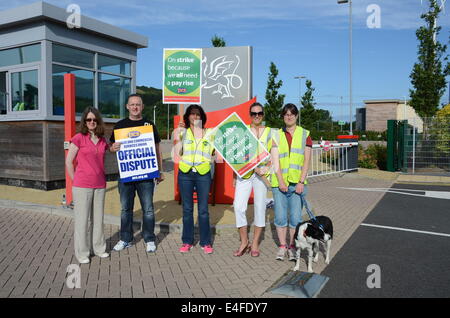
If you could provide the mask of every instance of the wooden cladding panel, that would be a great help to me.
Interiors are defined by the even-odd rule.
[[[0,177],[5,178],[12,178],[32,180],[42,180],[43,176],[43,131],[42,122],[34,121],[28,122],[0,122]]]

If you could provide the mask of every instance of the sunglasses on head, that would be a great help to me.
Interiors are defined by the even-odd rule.
[[[264,114],[264,112],[250,112],[250,115],[253,117],[259,116],[263,116]]]
[[[93,118],[86,118],[85,120],[86,122],[90,122],[92,121],[96,123],[97,123],[97,119]]]

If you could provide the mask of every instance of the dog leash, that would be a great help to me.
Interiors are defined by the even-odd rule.
[[[316,222],[321,230],[324,231],[324,230],[323,226],[319,223],[313,213],[310,209],[307,201],[302,192],[300,195],[302,202],[302,207],[304,206],[307,213],[310,219],[314,222]]]

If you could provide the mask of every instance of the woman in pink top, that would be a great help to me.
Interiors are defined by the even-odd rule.
[[[104,168],[104,156],[107,149],[108,145],[104,137],[104,124],[100,112],[96,109],[88,106],[82,114],[80,122],[80,132],[72,138],[68,153],[66,160],[66,166],[70,177],[73,181],[74,215],[74,221],[75,225],[74,234],[75,255],[78,261],[82,264],[86,264],[90,262],[89,258],[92,244],[92,249],[95,255],[105,259],[109,255],[106,251],[106,242],[104,237],[103,228],[104,203],[106,184],[106,180]],[[90,214],[93,226],[88,228],[88,221]],[[74,167],[74,159],[76,162],[76,167]]]

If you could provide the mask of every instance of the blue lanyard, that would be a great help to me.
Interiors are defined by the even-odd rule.
[[[312,221],[318,224],[319,228],[323,231],[324,231],[323,226],[319,223],[314,215],[310,209],[307,201],[303,193],[300,194],[300,195],[302,202],[302,209],[303,207],[304,206],[309,217]]]

